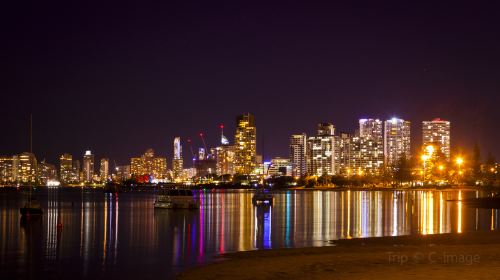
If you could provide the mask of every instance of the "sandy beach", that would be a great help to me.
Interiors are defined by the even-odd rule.
[[[371,238],[362,239],[339,240],[327,242],[331,246],[325,247],[284,249],[253,251],[233,253],[222,255],[215,263],[193,268],[179,275],[177,279],[500,279],[500,232],[475,232],[473,233]]]

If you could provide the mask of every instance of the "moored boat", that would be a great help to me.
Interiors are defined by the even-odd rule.
[[[156,195],[154,206],[155,208],[174,209],[199,209],[199,203],[195,200],[193,192],[191,190],[179,189],[167,189],[165,190],[159,190]]]
[[[273,194],[268,191],[264,190],[260,190],[262,191],[257,191],[252,198],[252,203],[255,205],[262,205],[260,204],[268,205],[272,205],[274,201],[274,197]]]

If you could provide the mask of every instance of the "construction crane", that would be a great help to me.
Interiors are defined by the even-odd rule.
[[[193,161],[196,157],[195,156],[195,154],[192,147],[191,139],[189,137],[187,140],[192,156]]]
[[[208,152],[206,144],[204,137],[204,135],[201,131],[199,134],[199,135],[204,145],[205,151],[207,154]]]

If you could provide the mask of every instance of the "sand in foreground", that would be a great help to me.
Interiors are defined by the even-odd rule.
[[[204,266],[194,268],[179,275],[178,279],[363,279],[500,279],[500,232],[478,232],[476,233],[374,238],[362,239],[340,240],[334,242],[334,246],[328,247],[267,250],[233,253],[224,255],[222,261]]]

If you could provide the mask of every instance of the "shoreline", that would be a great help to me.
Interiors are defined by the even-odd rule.
[[[188,269],[177,276],[178,279],[232,279],[236,278],[251,279],[285,278],[298,279],[452,279],[496,279],[500,271],[500,232],[493,231],[483,232],[453,233],[444,234],[350,239],[329,241],[329,246],[301,248],[291,248],[247,251],[223,254],[212,263]]]

